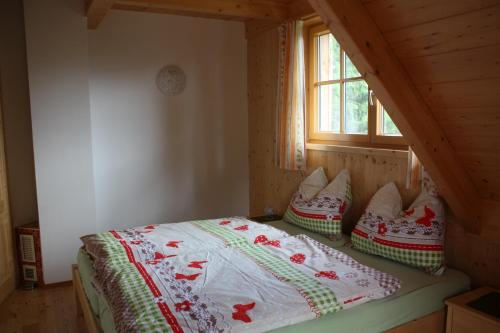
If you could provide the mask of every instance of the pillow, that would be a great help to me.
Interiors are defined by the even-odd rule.
[[[318,193],[317,195],[310,199],[304,196],[301,191],[302,184],[294,195],[284,216],[285,221],[315,232],[326,235],[335,240],[341,238],[342,224],[341,224],[343,216],[350,205],[352,199],[351,194],[350,176],[348,170],[342,170],[332,182]]]
[[[302,182],[299,187],[298,191],[302,196],[303,200],[310,200],[329,183],[322,167],[319,167],[306,178]]]
[[[319,197],[331,197],[344,198],[351,195],[347,192],[351,189],[345,184],[350,184],[350,175],[348,169],[342,169],[339,173],[330,184],[329,184],[316,195]]]
[[[385,218],[394,218],[398,217],[401,212],[402,208],[402,200],[398,190],[396,186],[392,181],[378,190],[372,198],[365,211],[371,212],[375,215],[384,217]]]
[[[445,218],[443,205],[440,199],[423,189],[421,193],[408,209],[393,215],[396,207],[400,207],[400,200],[399,193],[394,193],[395,185],[390,183],[380,189],[374,196],[352,233],[351,238],[354,247],[364,252],[379,255],[405,264],[423,269],[428,272],[437,275],[443,273]],[[387,198],[387,202],[382,202],[381,197]]]

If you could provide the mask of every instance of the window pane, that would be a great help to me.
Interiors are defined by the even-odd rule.
[[[340,133],[340,84],[332,84],[330,85],[324,85],[318,87],[319,124],[319,131]]]
[[[336,80],[340,79],[340,46],[335,39],[331,34],[320,35],[318,41],[318,57],[319,67],[318,80],[321,81]]]
[[[390,117],[385,110],[385,109],[382,108],[383,112],[382,114],[383,120],[382,128],[383,134],[382,132],[383,135],[396,136],[401,136],[400,132]]]
[[[345,76],[346,78],[361,77],[361,75],[349,58],[345,52],[343,52],[345,61]]]
[[[364,80],[358,80],[360,81],[346,82],[345,85],[345,132],[348,134],[368,134],[368,86]]]

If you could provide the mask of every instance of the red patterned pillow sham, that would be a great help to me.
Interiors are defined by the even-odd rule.
[[[350,177],[347,170],[342,170],[332,182],[315,196],[309,200],[304,199],[303,195],[298,190],[294,195],[286,212],[284,218],[285,221],[302,227],[309,230],[325,235],[333,239],[340,239],[342,230],[342,219],[344,214],[350,206],[351,200],[351,194]]]
[[[354,247],[364,252],[379,255],[405,264],[423,269],[428,272],[437,275],[443,273],[445,220],[443,205],[440,199],[424,190],[410,207],[395,217],[381,216],[375,208],[369,206],[358,222],[352,233],[351,238]]]

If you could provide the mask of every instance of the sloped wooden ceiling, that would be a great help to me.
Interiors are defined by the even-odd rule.
[[[436,1],[428,0],[408,1],[364,0],[364,5],[400,61],[410,76],[455,150],[483,199],[500,200],[500,0],[446,0]]]
[[[444,195],[451,207],[469,229],[477,231],[480,225],[475,221],[479,212],[482,219],[489,219],[487,210],[482,207],[498,206],[500,199],[500,103],[500,0],[348,0],[309,0],[312,6],[347,50],[356,66],[366,73],[367,79],[383,102],[389,106],[391,115],[444,191]]]

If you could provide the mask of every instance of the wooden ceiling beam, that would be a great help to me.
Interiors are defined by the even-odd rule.
[[[93,30],[97,28],[111,8],[116,0],[87,0],[86,3],[87,28]]]
[[[311,5],[346,51],[351,59],[387,110],[389,114],[439,187],[441,194],[445,199],[450,207],[463,223],[464,227],[472,232],[479,232],[480,224],[481,205],[479,194],[470,177],[446,137],[432,113],[409,76],[404,69],[377,26],[360,0],[308,0]]]
[[[135,11],[152,12],[182,15],[245,20],[249,19],[282,20],[287,18],[288,10],[286,3],[267,0],[116,0],[113,9],[131,10]]]
[[[291,1],[288,6],[288,18],[292,19],[305,18],[309,17],[310,16],[317,15],[314,10],[309,3],[308,0],[291,0]]]

